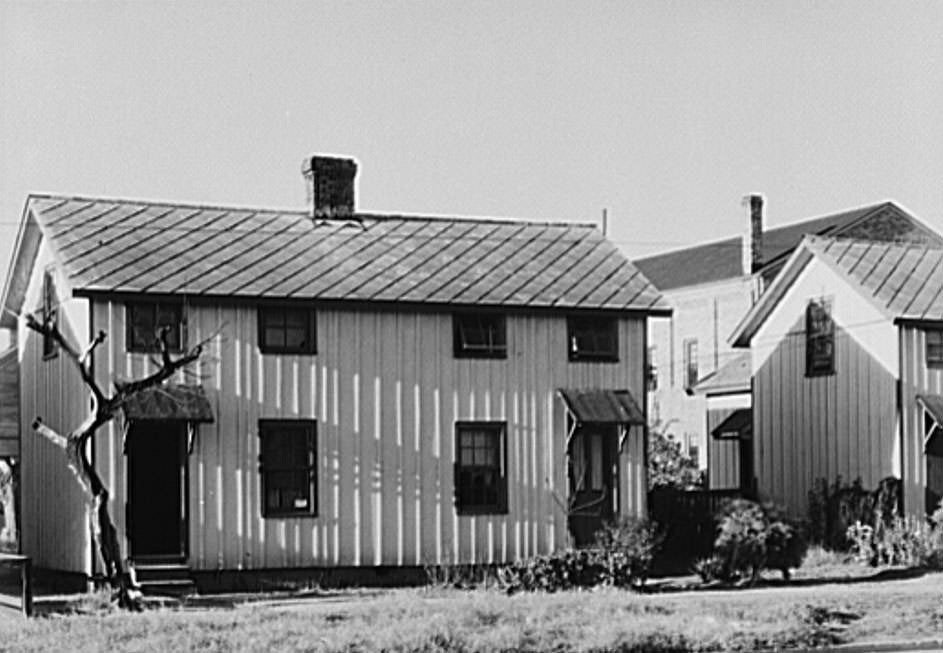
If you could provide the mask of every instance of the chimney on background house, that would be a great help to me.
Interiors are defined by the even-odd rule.
[[[745,272],[755,273],[763,266],[763,213],[764,199],[762,195],[757,193],[748,195],[750,211],[750,230],[748,247],[750,257],[748,270],[745,266]]]
[[[314,155],[303,160],[302,171],[306,182],[308,206],[313,218],[351,217],[355,210],[355,181],[357,170],[357,163],[355,159],[320,155]]]

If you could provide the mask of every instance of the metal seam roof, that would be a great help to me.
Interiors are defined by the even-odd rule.
[[[655,287],[592,225],[508,220],[360,214],[346,221],[312,221],[304,212],[81,197],[30,196],[25,219],[34,219],[58,255],[74,290],[85,294],[97,292],[205,295],[448,304],[666,312],[670,310]]]

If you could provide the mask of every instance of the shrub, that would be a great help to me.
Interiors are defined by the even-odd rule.
[[[717,580],[725,579],[726,575],[724,560],[717,556],[712,556],[700,559],[693,564],[692,569],[701,579],[703,583],[708,583]]]
[[[715,556],[720,561],[721,577],[726,580],[747,579],[752,582],[757,579],[763,568],[780,569],[785,579],[789,580],[789,569],[800,566],[809,544],[801,525],[787,518],[781,508],[769,504],[761,505],[751,501],[739,499],[730,502],[722,512],[717,537],[714,544]]]
[[[631,517],[622,517],[605,525],[596,533],[595,540],[596,547],[602,556],[608,575],[607,582],[616,586],[623,586],[643,584],[647,578],[655,552],[660,545],[662,539],[652,524],[644,520]]]
[[[697,460],[689,456],[682,450],[680,442],[674,439],[673,435],[666,433],[656,424],[650,429],[648,445],[649,489],[667,487],[681,489],[694,489],[703,486],[703,474],[699,468]]]
[[[498,583],[510,593],[521,591],[539,591],[554,592],[577,588],[586,588],[604,585],[619,587],[640,586],[646,579],[653,556],[659,540],[652,525],[642,520],[631,518],[623,518],[605,526],[596,535],[596,543],[593,548],[565,550],[554,554],[534,557],[497,568]]]
[[[839,475],[830,487],[825,478],[816,479],[808,495],[809,513],[809,536],[811,541],[836,551],[848,551],[853,544],[848,538],[849,528],[856,523],[876,527],[880,524],[890,524],[899,512],[901,484],[899,479],[892,477],[883,478],[873,492],[863,488],[860,477],[847,485]]]
[[[942,518],[943,514],[939,510],[927,521],[909,517],[897,517],[888,525],[881,524],[877,529],[857,521],[848,529],[847,536],[851,540],[856,559],[874,566],[887,565],[943,569],[943,523],[934,520],[938,512]]]

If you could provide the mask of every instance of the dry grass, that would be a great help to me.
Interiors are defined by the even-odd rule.
[[[312,600],[277,606],[258,604],[227,610],[176,611],[164,609],[129,615],[100,610],[92,614],[0,623],[0,650],[145,651],[482,651],[535,650],[650,651],[712,651],[769,649],[912,637],[929,637],[943,631],[943,607],[938,599],[943,576],[937,574],[911,580],[837,584],[821,586],[647,595],[611,590],[508,597],[493,591],[399,590],[377,597],[348,601]]]

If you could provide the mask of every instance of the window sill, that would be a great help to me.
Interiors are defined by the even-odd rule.
[[[278,349],[267,347],[263,347],[259,346],[259,353],[263,355],[305,355],[312,356],[317,355],[317,350],[299,349]]]
[[[492,353],[480,352],[454,351],[454,359],[471,360],[479,359],[484,360],[506,360],[508,357],[506,352],[494,352]]]
[[[485,516],[489,515],[500,516],[505,516],[508,514],[508,510],[495,507],[469,507],[467,508],[456,508],[456,512],[458,516]]]
[[[580,362],[603,363],[619,363],[619,356],[603,355],[577,354],[570,354],[568,358],[568,362]]]
[[[314,512],[314,513],[306,511],[295,511],[293,512],[265,513],[262,514],[263,519],[301,518],[318,518],[318,513]]]

